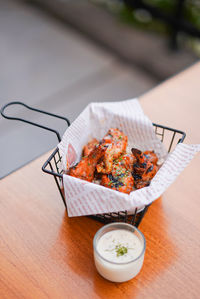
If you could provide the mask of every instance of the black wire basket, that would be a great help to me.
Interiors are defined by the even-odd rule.
[[[135,209],[134,213],[130,214],[126,211],[121,211],[113,213],[109,213],[92,215],[88,216],[105,224],[112,222],[125,222],[133,225],[138,227],[142,220],[150,205],[146,205],[142,210]],[[61,165],[62,158],[59,151],[59,148],[57,147],[46,161],[42,167],[42,169],[44,172],[53,176],[66,209],[67,209],[67,206],[64,194],[63,183],[63,171]],[[187,135],[182,131],[171,128],[158,124],[152,123],[155,129],[155,133],[165,145],[169,152],[175,147],[177,143],[182,143]],[[64,120],[67,124],[68,127],[71,124],[67,118],[51,113],[38,109],[31,107],[21,102],[15,101],[16,102],[11,102],[5,105],[1,108],[1,115],[5,118],[13,120],[19,120],[52,132],[56,134],[56,135],[60,143],[61,139],[59,132],[54,129],[50,128],[34,122],[24,119],[16,117],[9,116],[4,113],[7,107],[13,105],[21,105],[30,110],[40,113],[44,114]]]

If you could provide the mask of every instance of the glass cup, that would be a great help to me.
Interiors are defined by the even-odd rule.
[[[94,259],[96,268],[100,275],[110,281],[115,282],[124,282],[129,280],[135,277],[139,273],[141,269],[143,264],[145,251],[146,247],[146,242],[144,236],[140,230],[130,224],[117,222],[116,223],[112,223],[104,226],[98,230],[94,237],[93,241],[93,245]],[[137,255],[134,259],[130,260],[127,262],[118,262],[109,260],[102,256],[102,255],[98,250],[97,246],[100,239],[103,235],[111,231],[117,230],[121,229],[126,230],[132,233],[138,238],[141,243],[140,249]]]

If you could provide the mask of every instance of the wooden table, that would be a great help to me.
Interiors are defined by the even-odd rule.
[[[92,256],[92,240],[95,233],[102,225],[85,217],[67,219],[64,207],[54,181],[52,177],[41,172],[41,166],[49,154],[47,154],[5,178],[0,183],[0,277],[0,298],[26,298],[30,299],[49,298],[116,298],[199,298],[200,262],[200,186],[199,177],[200,155],[197,155],[191,163],[162,197],[153,203],[143,220],[140,228],[147,240],[147,247],[144,265],[140,274],[132,281],[121,284],[117,284],[106,281],[98,275],[95,269]],[[186,142],[191,143],[198,143],[200,124],[199,118],[200,104],[200,62],[189,69],[165,82],[140,98],[145,112],[153,121],[186,131],[187,135]]]

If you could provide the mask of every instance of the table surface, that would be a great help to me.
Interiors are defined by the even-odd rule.
[[[0,270],[0,298],[38,298],[127,298],[199,298],[200,260],[200,201],[200,190],[199,177],[200,155],[196,155],[194,159],[162,197],[152,204],[139,227],[146,237],[147,246],[144,265],[139,275],[134,279],[128,282],[120,284],[105,281],[96,271],[92,256],[92,240],[95,233],[103,225],[86,217],[68,218],[53,178],[41,172],[41,166],[48,156],[46,154],[0,181]],[[140,98],[142,106],[145,112],[154,122],[180,129],[187,132],[186,143],[199,143],[200,79],[200,62],[187,70],[163,83]]]

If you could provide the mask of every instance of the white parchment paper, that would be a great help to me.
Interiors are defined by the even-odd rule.
[[[63,175],[63,181],[66,201],[69,216],[77,216],[111,212],[116,212],[125,210],[132,211],[136,208],[140,209],[158,198],[165,191],[192,159],[196,152],[200,151],[200,144],[194,145],[178,144],[172,153],[168,154],[162,143],[156,136],[152,123],[144,113],[137,99],[133,99],[120,102],[90,103],[66,131],[61,141],[58,146],[62,157],[62,166],[64,170],[80,161],[83,146],[94,137],[99,140],[105,135],[110,128],[117,128],[123,131],[128,137],[128,148],[134,147],[143,151],[148,150],[154,150],[160,159],[165,161],[151,182],[150,186],[137,190],[127,194],[113,190],[97,184],[92,183],[67,175]]]

